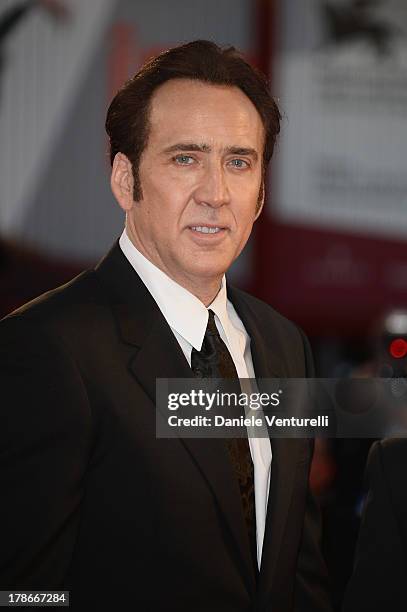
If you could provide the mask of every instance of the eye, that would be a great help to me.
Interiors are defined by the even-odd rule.
[[[240,159],[232,159],[230,163],[236,168],[245,168],[249,167],[249,165],[247,161]]]
[[[194,159],[194,158],[188,155],[184,155],[180,154],[173,157],[172,160],[179,164],[180,165],[190,165],[193,163]]]

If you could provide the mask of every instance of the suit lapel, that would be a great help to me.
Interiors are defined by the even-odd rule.
[[[154,408],[156,401],[156,378],[191,378],[191,370],[173,333],[152,297],[121,251],[117,244],[95,269],[110,296],[110,303],[116,319],[120,338],[125,344],[134,346],[135,350],[127,366],[131,373],[147,394]],[[255,582],[249,542],[240,501],[239,487],[228,456],[224,439],[204,439],[184,438],[179,440],[185,447],[198,467],[211,490],[222,513],[224,522],[231,533],[234,547],[238,554],[241,571],[250,591],[254,591]]]
[[[301,439],[292,439],[270,438],[272,453],[272,474],[269,494],[258,591],[259,599],[265,601],[269,594],[283,540],[287,518],[294,491],[294,486],[297,463],[304,448],[305,440]],[[251,339],[251,351],[256,379],[267,378],[282,378],[290,376],[286,366],[278,357],[281,352],[280,341],[269,325],[269,321],[261,321],[247,303],[242,293],[229,286],[228,294]],[[261,381],[259,386],[261,391]]]
[[[250,345],[256,379],[261,378],[265,378],[284,377],[288,375],[286,369],[285,364],[279,359],[277,347],[279,342],[269,344],[268,338],[266,341],[265,332],[270,333],[269,322],[265,322],[260,320],[258,315],[248,304],[244,298],[244,294],[228,284],[228,297],[232,303],[244,325],[246,330],[250,337],[251,341]]]

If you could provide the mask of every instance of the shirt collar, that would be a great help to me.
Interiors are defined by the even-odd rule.
[[[151,294],[169,325],[197,350],[201,350],[208,321],[208,310],[202,302],[186,289],[174,281],[144,256],[134,245],[129,238],[125,228],[119,240],[120,248]],[[215,298],[208,308],[212,309],[219,319],[228,337],[227,295],[225,275],[223,276],[220,290]]]
[[[215,314],[219,320],[225,333],[227,339],[229,343],[231,334],[230,329],[230,321],[229,316],[227,310],[227,296],[226,277],[224,276],[222,280],[221,288],[213,301],[208,307],[208,309],[212,310]]]

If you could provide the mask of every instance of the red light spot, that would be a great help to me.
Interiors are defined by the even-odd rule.
[[[405,357],[407,354],[407,341],[402,338],[398,338],[393,340],[390,344],[389,349],[390,353],[393,358],[398,359]]]

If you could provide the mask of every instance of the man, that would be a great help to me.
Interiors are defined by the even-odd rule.
[[[116,96],[108,111],[106,125],[111,147],[113,194],[126,214],[126,227],[119,241],[99,264],[65,286],[35,300],[3,321],[1,333],[2,360],[9,397],[3,404],[1,486],[7,493],[1,509],[1,588],[69,587],[73,610],[106,606],[115,609],[239,612],[245,610],[330,610],[325,588],[325,572],[319,549],[319,519],[307,485],[312,449],[311,440],[272,440],[264,439],[236,444],[214,439],[157,439],[155,433],[155,378],[187,378],[204,371],[228,377],[300,377],[312,374],[312,359],[306,339],[296,327],[259,300],[227,285],[223,275],[243,248],[263,207],[265,170],[279,129],[279,112],[263,78],[231,48],[223,50],[208,41],[196,41],[171,50],[150,61]]]
[[[405,439],[387,439],[373,443],[370,451],[367,464],[367,471],[369,490],[366,500],[355,556],[354,571],[346,591],[343,608],[344,612],[375,612],[387,609],[395,612],[405,610],[406,606],[405,585],[407,570],[406,544],[407,540],[407,491],[406,482],[407,444]]]

